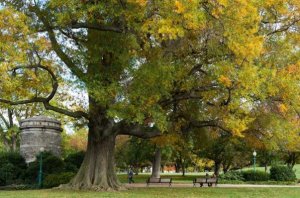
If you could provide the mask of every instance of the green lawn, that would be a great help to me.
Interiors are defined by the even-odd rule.
[[[300,194],[300,188],[136,188],[136,189],[124,191],[116,192],[90,192],[68,191],[48,190],[44,190],[12,191],[0,191],[0,197],[3,198],[88,198],[101,197],[114,198],[112,197],[121,198],[157,198],[161,197],[184,198],[201,197],[220,198],[218,197],[227,198],[240,198],[249,198],[253,197],[258,198],[270,198],[268,197],[277,198],[299,198]]]
[[[161,174],[161,178],[173,178],[173,182],[176,183],[192,183],[192,182],[195,177],[204,176],[204,174],[198,174],[192,173],[194,174],[188,174],[185,176],[180,175],[182,174]],[[150,176],[150,174],[141,174],[137,175],[134,175],[134,181],[137,183],[145,183],[146,181]],[[119,180],[123,183],[127,183],[128,182],[128,178],[127,174],[119,174],[118,176]],[[212,176],[212,173],[211,174]]]
[[[181,173],[162,173],[161,176],[162,178],[167,177],[169,178],[172,177],[174,183],[192,183],[193,179],[197,177],[203,176],[206,174],[203,172],[199,173],[187,173],[186,176],[182,176]],[[147,179],[150,175],[150,173],[141,173],[143,174],[135,175],[134,176],[134,181],[137,183],[145,183]],[[127,183],[128,182],[127,178],[127,174],[118,174],[118,176],[119,180],[123,183]],[[300,178],[300,164],[298,164],[294,166],[294,170],[296,171],[296,175],[299,180]],[[253,170],[253,167],[249,167],[247,168],[243,168],[242,170],[244,171],[249,170]],[[264,167],[257,167],[256,170],[264,171]],[[208,173],[211,175],[214,173],[212,172]],[[268,170],[269,172],[269,168],[270,168],[269,166]]]

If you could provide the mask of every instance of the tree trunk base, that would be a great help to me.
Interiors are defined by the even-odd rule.
[[[68,184],[62,184],[58,187],[54,188],[56,189],[63,190],[83,190],[92,191],[96,191],[101,192],[99,191],[113,192],[117,191],[128,190],[125,186],[120,184],[121,185],[117,185],[113,187],[112,187],[105,185],[89,185],[91,186],[77,184],[75,185],[70,183]]]
[[[89,133],[89,138],[87,150],[83,161],[79,170],[75,176],[68,184],[60,186],[60,189],[82,190],[101,191],[117,191],[125,189],[119,181],[115,172],[114,154],[115,140],[115,136],[99,137],[95,136],[95,133]]]

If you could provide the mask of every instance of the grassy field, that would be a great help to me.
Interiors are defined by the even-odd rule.
[[[182,176],[181,173],[162,173],[161,176],[162,178],[167,177],[169,178],[172,177],[174,183],[192,183],[193,179],[197,177],[203,176],[206,174],[203,172],[199,173],[187,173],[186,176]],[[134,181],[137,183],[145,183],[147,179],[150,175],[150,173],[142,173],[144,174],[135,175],[134,177]],[[127,174],[118,174],[118,176],[119,180],[123,183],[127,183],[128,182],[127,178]],[[296,171],[296,175],[299,180],[300,178],[300,164],[296,165],[295,164],[294,170]],[[243,171],[252,170],[253,170],[253,167],[248,167],[250,168],[246,168],[242,169]],[[256,170],[263,171],[264,171],[264,167],[257,167]],[[213,173],[211,172],[208,174],[212,175]],[[268,170],[269,172],[269,168],[270,168],[269,166]]]
[[[193,179],[202,175],[205,176],[202,174],[196,174],[192,173],[194,174],[188,174],[185,176],[180,175],[182,174],[161,174],[161,178],[173,178],[173,183],[192,183]],[[137,183],[145,183],[146,181],[150,176],[150,174],[140,174],[138,175],[134,175],[134,181]],[[128,178],[127,174],[119,174],[118,176],[119,180],[123,183],[127,183],[128,182]]]
[[[300,188],[136,188],[136,189],[124,191],[116,192],[86,192],[68,191],[48,190],[44,190],[12,191],[0,191],[0,197],[3,198],[92,198],[96,197],[119,198],[158,198],[162,197],[183,198],[203,197],[218,198],[220,197],[225,198],[255,198],[270,198],[268,197],[277,198],[299,198],[300,194]]]

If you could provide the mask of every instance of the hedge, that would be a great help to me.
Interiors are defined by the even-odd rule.
[[[250,170],[252,171],[248,171],[242,172],[244,180],[247,181],[268,181],[270,178],[270,174],[262,171],[258,171]]]
[[[75,175],[74,173],[70,172],[64,172],[55,174],[50,174],[44,178],[43,187],[46,188],[50,188],[59,186],[61,184],[65,184],[69,182]]]
[[[275,167],[271,167],[270,172],[270,177],[272,180],[279,181],[295,181],[296,179],[296,175],[292,168],[285,166],[273,166]]]

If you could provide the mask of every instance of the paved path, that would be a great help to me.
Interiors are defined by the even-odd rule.
[[[248,184],[218,184],[217,187],[224,188],[264,188],[268,187],[273,188],[300,188],[300,184],[294,185],[266,185]],[[140,188],[147,187],[146,184],[147,183],[135,183],[131,184],[125,184],[125,187],[132,188]],[[183,183],[174,183],[173,182],[172,187],[177,187],[181,188],[186,187],[193,187],[193,184]],[[149,187],[169,187],[168,184],[150,184]],[[196,186],[199,188],[199,185]],[[208,186],[203,186],[206,187]]]

